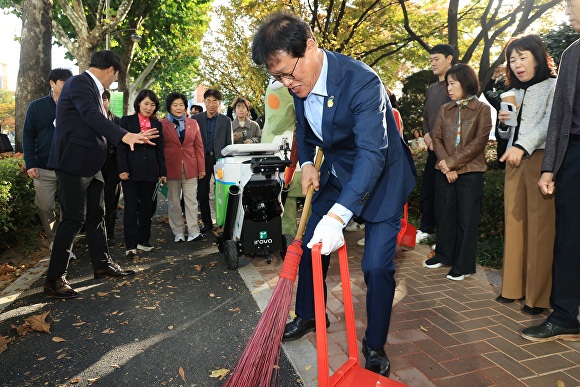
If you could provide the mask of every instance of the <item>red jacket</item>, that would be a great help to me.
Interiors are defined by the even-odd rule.
[[[198,177],[200,172],[205,172],[204,148],[200,130],[196,120],[188,118],[185,119],[185,134],[183,144],[180,141],[174,124],[170,122],[167,118],[161,119],[163,133],[164,145],[164,152],[168,179],[182,179],[182,164],[184,167],[186,178],[194,178]]]

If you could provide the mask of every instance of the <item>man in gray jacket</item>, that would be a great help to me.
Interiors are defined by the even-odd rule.
[[[217,159],[222,157],[221,150],[227,146],[233,143],[232,125],[230,119],[223,114],[219,113],[219,109],[222,99],[222,94],[218,90],[212,89],[207,89],[204,94],[204,102],[206,106],[206,111],[202,113],[197,114],[192,117],[198,122],[204,146],[206,174],[204,178],[199,180],[197,196],[203,224],[205,225],[199,230],[203,233],[213,230],[213,222],[209,203],[210,183],[213,172],[213,168]]]
[[[545,194],[555,193],[556,219],[556,230],[550,303],[553,311],[542,324],[527,328],[522,331],[522,337],[532,341],[549,341],[559,339],[573,341],[580,341],[580,323],[578,319],[580,303],[580,288],[578,284],[580,269],[580,239],[576,236],[580,217],[580,206],[577,201],[580,196],[580,98],[577,93],[578,85],[578,64],[580,60],[580,40],[573,43],[563,54],[555,91],[542,166],[542,173],[539,184],[541,191]],[[566,0],[566,14],[569,18],[571,26],[580,33],[580,1]]]

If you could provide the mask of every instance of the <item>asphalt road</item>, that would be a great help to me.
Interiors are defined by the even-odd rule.
[[[94,279],[87,250],[82,237],[74,250],[80,260],[70,264],[68,278],[82,298],[71,300],[58,300],[45,297],[42,291],[43,277],[0,314],[0,335],[16,338],[0,356],[0,386],[56,386],[60,385],[129,386],[221,386],[226,380],[210,377],[212,371],[233,370],[260,316],[260,310],[238,272],[227,270],[222,254],[218,252],[213,236],[200,242],[175,243],[168,224],[158,223],[159,215],[154,218],[152,243],[157,249],[147,253],[141,252],[132,262],[125,259],[124,249],[119,243],[110,250],[117,263],[137,270],[136,276],[125,279]],[[50,334],[33,331],[19,338],[12,326],[23,325],[25,318],[49,311]],[[300,378],[282,353],[278,386],[301,386]],[[163,213],[165,204],[161,202],[158,214]],[[122,240],[122,231],[117,231],[117,240]],[[117,225],[122,224],[122,213]]]

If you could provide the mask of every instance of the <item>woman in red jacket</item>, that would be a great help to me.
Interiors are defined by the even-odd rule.
[[[166,97],[166,108],[169,113],[167,117],[161,120],[164,140],[164,150],[167,172],[168,202],[168,216],[170,226],[175,236],[175,242],[185,242],[185,227],[182,215],[180,201],[180,194],[182,191],[185,204],[185,213],[187,225],[188,242],[204,239],[197,222],[198,206],[196,197],[198,179],[205,177],[205,170],[204,149],[200,130],[196,120],[187,118],[186,111],[188,104],[186,96],[180,93],[173,92]]]

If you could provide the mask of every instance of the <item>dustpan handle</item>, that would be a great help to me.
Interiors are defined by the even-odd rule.
[[[300,219],[298,228],[295,239],[299,239],[301,240],[304,233],[308,217],[310,210],[311,203],[314,192],[314,186],[310,186],[307,193],[303,206],[302,213]],[[323,158],[323,154],[322,149],[318,148],[316,153],[314,165],[317,171],[319,171]]]

